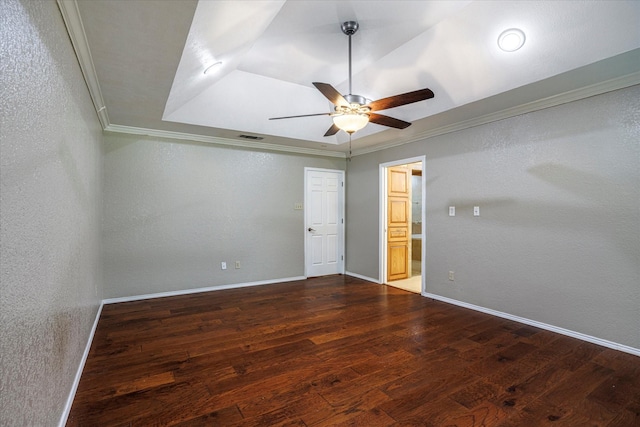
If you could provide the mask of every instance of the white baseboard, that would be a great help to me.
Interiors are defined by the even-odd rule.
[[[120,302],[125,302],[178,295],[182,295],[203,292],[263,285],[301,280],[306,280],[305,276],[294,277],[244,283],[217,286],[159,293],[126,297],[106,299],[102,300],[100,304],[91,330],[85,348],[82,358],[79,365],[63,412],[59,422],[58,427],[63,427],[66,425],[82,374],[90,350],[101,313],[105,304],[110,304]]]
[[[104,299],[102,304],[111,304],[115,303],[137,301],[141,300],[174,296],[185,295],[189,294],[222,290],[239,288],[257,286],[301,280],[305,280],[306,276],[296,276],[298,277],[293,277],[267,280],[261,281],[224,285],[220,285],[208,287],[172,291],[157,293],[141,295],[123,297]]]
[[[105,304],[134,301],[163,297],[189,294],[219,290],[240,288],[301,280],[306,280],[304,276],[295,277],[217,286],[134,296],[117,298],[105,299],[100,304],[80,363],[62,415],[59,422],[58,427],[65,427],[90,349],[102,310]],[[464,302],[431,293],[423,292],[422,296],[514,321],[554,332],[634,355],[640,356],[640,349],[602,339],[566,329],[525,318]],[[344,274],[379,284],[380,282],[376,279],[350,272]]]
[[[362,275],[356,273],[348,272],[349,271],[345,272],[345,275],[353,276],[353,277],[357,278],[371,282],[379,284],[381,284],[381,282],[377,279],[376,279]]]
[[[617,343],[570,330],[529,319],[483,307],[438,295],[425,292],[422,292],[423,296],[462,307],[492,315],[525,324],[589,342],[609,348],[638,356],[640,356],[640,349]]]
[[[77,390],[83,371],[93,340],[94,336],[103,307],[103,303],[100,303],[95,317],[94,322],[87,341],[84,352],[74,378],[73,384],[68,396],[66,404],[58,425],[60,427],[65,427]]]

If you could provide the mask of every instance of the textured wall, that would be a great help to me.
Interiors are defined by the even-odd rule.
[[[426,154],[426,287],[428,292],[554,325],[640,349],[640,155],[640,85],[606,94],[383,151],[355,157],[349,167],[347,182],[347,271],[378,278],[378,164]],[[457,217],[448,217],[447,206],[457,207]],[[481,217],[473,218],[471,208],[480,205]],[[455,271],[456,282],[448,281],[448,270]]]
[[[101,297],[100,244],[101,130],[58,8],[54,1],[27,1],[3,0],[0,4],[0,163],[0,426],[55,426],[60,419],[85,347]]]
[[[116,134],[106,135],[104,211],[104,245],[105,297],[118,297],[284,278],[304,275],[304,231],[303,210],[293,210],[295,203],[304,201],[303,184],[305,166],[333,169],[344,169],[345,159],[317,158],[302,155],[251,151],[211,145]],[[224,271],[219,267],[222,260],[228,262],[228,269]],[[241,269],[234,269],[235,260],[241,261]]]

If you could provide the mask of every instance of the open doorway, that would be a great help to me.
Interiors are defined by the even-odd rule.
[[[423,168],[425,158],[425,156],[381,164],[380,167],[380,283],[396,287],[417,293],[422,293],[424,289],[424,258],[425,238],[424,229],[425,211],[424,206],[425,190]]]

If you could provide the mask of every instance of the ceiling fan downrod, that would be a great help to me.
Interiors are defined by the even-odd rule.
[[[348,59],[349,73],[349,95],[353,94],[352,93],[352,49],[351,36],[357,32],[359,25],[356,21],[345,21],[341,26],[342,32],[348,36],[348,53],[349,61]]]

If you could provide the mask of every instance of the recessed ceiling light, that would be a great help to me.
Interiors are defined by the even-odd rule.
[[[217,62],[211,65],[204,70],[204,73],[205,75],[211,73],[216,70],[222,65],[222,62],[220,61]]]
[[[519,49],[524,45],[525,41],[525,35],[523,31],[515,28],[511,28],[506,30],[501,33],[498,39],[498,44],[500,48],[504,51],[509,52],[513,52]]]

